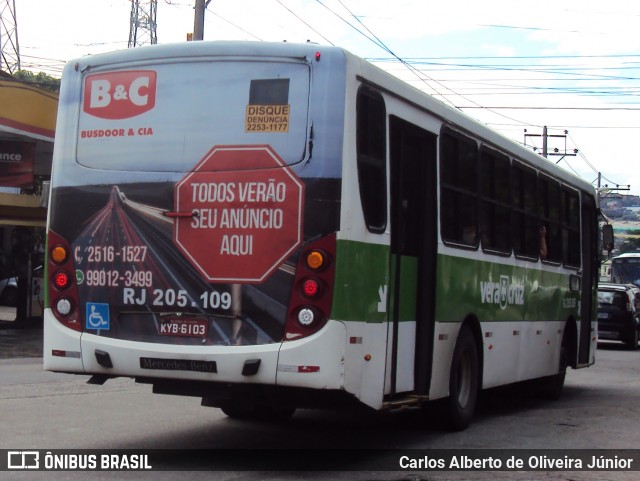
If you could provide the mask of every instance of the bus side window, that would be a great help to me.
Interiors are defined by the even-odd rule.
[[[478,247],[478,207],[477,203],[478,185],[478,175],[477,146],[475,141],[455,132],[444,130],[440,138],[440,164],[441,200],[441,235],[444,241],[473,248]]]
[[[358,91],[356,103],[357,118],[356,123],[357,163],[360,196],[365,222],[369,231],[376,233],[382,233],[386,230],[387,220],[386,141],[386,110],[384,100],[379,92],[363,86]]]
[[[537,176],[534,170],[514,161],[512,169],[512,240],[515,255],[537,260],[539,256],[539,226],[537,212]]]
[[[540,224],[539,228],[540,236],[540,257],[545,260],[560,263],[562,256],[562,235],[560,223],[560,213],[561,209],[560,192],[560,184],[550,177],[543,174],[538,175],[538,211],[540,218]]]
[[[563,263],[568,266],[576,267],[580,267],[580,200],[577,192],[564,187],[561,191],[561,211],[562,233],[562,255]]]
[[[480,153],[480,193],[481,197],[480,210],[480,222],[482,242],[482,249],[505,255],[511,254],[511,225],[510,202],[511,198],[510,189],[510,159],[506,156],[483,146]]]

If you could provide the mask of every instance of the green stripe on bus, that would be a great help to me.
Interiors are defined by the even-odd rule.
[[[565,320],[569,317],[579,318],[580,293],[569,290],[569,274],[565,272],[554,272],[542,269],[542,264],[525,262],[519,266],[495,263],[441,254],[437,256],[436,295],[436,320],[443,322],[459,322],[469,315],[474,315],[482,321],[504,321]],[[387,298],[392,299],[394,269],[389,260],[389,246],[350,241],[339,240],[337,247],[337,264],[332,311],[332,318],[351,321],[383,322],[392,317],[386,310],[388,305]],[[415,320],[415,294],[417,274],[417,263],[415,258],[403,257],[401,268],[401,306],[399,315],[400,321]]]
[[[389,246],[344,240],[337,240],[336,269],[332,310],[331,318],[343,320],[377,322],[384,322],[387,318],[386,312],[380,312],[378,306],[382,294],[379,289],[384,289],[389,283]]]
[[[569,288],[569,274],[546,271],[541,269],[542,265],[535,263],[525,263],[524,267],[486,262],[458,257],[439,255],[437,269],[437,291],[436,319],[442,322],[456,322],[462,320],[469,314],[473,314],[483,321],[509,321],[564,320],[571,316],[578,318],[579,299],[579,292],[571,292]]]

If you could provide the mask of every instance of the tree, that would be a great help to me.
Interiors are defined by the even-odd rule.
[[[24,70],[18,70],[13,76],[18,79],[37,87],[58,93],[60,88],[60,80],[42,72],[36,73]]]

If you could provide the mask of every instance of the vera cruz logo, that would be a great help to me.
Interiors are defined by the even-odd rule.
[[[481,299],[482,304],[495,304],[499,305],[501,309],[505,309],[509,305],[524,305],[524,283],[515,279],[510,279],[509,276],[501,275],[499,282],[484,281],[480,281]]]
[[[105,119],[123,119],[137,116],[154,108],[156,97],[156,72],[147,70],[138,70],[134,71],[125,71],[102,73],[90,75],[85,78],[83,109],[86,114]]]

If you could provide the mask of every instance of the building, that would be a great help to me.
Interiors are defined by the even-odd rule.
[[[54,92],[38,88],[0,71],[0,251],[2,258],[0,280],[9,275],[27,275],[29,285],[33,287],[31,275],[35,262],[30,254],[41,254],[47,212],[46,205],[48,182],[50,178],[58,101],[58,95]],[[32,310],[26,309],[26,314],[29,318]],[[20,304],[17,311],[20,317]]]
[[[40,195],[21,194],[20,190],[40,194],[37,184],[50,179],[53,147],[58,100],[58,95],[53,92],[41,89],[15,79],[10,75],[0,72],[0,186],[4,192],[0,192],[0,227],[15,226],[44,227],[46,222],[46,212]]]

